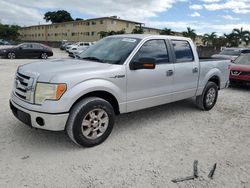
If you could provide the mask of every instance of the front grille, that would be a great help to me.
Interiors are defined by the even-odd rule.
[[[33,100],[32,98],[33,90],[33,85],[34,79],[32,77],[22,74],[18,72],[16,74],[15,80],[14,91],[17,97],[18,97],[23,100],[30,102],[34,101]]]
[[[241,75],[246,75],[250,76],[250,72],[241,72],[240,76]]]
[[[245,72],[234,70],[232,70],[231,73],[231,75],[236,76],[244,76],[249,75],[250,77],[250,72]]]

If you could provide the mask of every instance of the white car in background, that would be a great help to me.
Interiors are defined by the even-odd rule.
[[[70,48],[66,48],[66,50],[68,53],[71,52],[82,49],[87,49],[91,44],[92,46],[92,42],[79,42],[74,44],[70,46],[68,47]]]
[[[82,53],[82,52],[86,50],[86,49],[82,50],[78,50],[71,52],[69,52],[69,56],[73,58],[77,58],[78,55]]]

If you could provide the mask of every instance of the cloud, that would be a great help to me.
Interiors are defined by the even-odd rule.
[[[203,6],[201,5],[196,4],[189,6],[189,8],[195,10],[199,10],[203,9]]]
[[[165,27],[173,29],[171,30],[180,31],[178,32],[186,31],[187,27],[192,27],[190,28],[195,29],[196,33],[203,35],[203,34],[208,33],[216,32],[218,35],[222,35],[225,33],[230,33],[234,28],[238,28],[238,29],[242,27],[245,29],[243,30],[250,30],[250,24],[248,23],[227,24],[225,24],[204,22],[194,21],[186,20],[188,21],[179,21],[175,22],[171,21],[172,22],[166,21],[150,21],[146,22],[152,27],[164,28]]]
[[[233,17],[230,15],[222,15],[223,18],[229,20],[239,20],[241,19],[237,17]]]
[[[171,8],[174,4],[184,0],[136,0],[138,1],[130,0],[93,0],[75,1],[59,0],[55,1],[49,0],[38,1],[30,0],[21,1],[13,0],[0,0],[1,9],[5,9],[5,4],[9,4],[8,8],[4,12],[0,11],[0,17],[6,21],[11,22],[11,18],[18,18],[19,16],[18,22],[25,24],[29,24],[33,19],[33,23],[37,23],[39,21],[43,21],[42,19],[44,12],[43,10],[54,10],[63,9],[68,11],[72,13],[82,14],[83,13],[94,17],[103,16],[109,16],[116,15],[125,19],[129,19],[137,21],[140,21],[146,18],[150,18],[157,17],[159,13],[164,12]],[[12,11],[13,8],[10,5],[14,5],[18,7],[15,11]],[[35,17],[31,16],[35,14]],[[8,19],[5,18],[8,17]]]
[[[200,0],[206,3],[216,3],[222,1],[220,0]]]
[[[235,13],[241,14],[245,14],[250,12],[250,0],[229,0],[223,3],[220,3],[204,4],[204,6],[207,10],[212,11],[221,10],[225,9],[226,10],[231,10]]]
[[[8,1],[4,1],[0,0],[0,21],[3,23],[19,24],[21,23],[30,24],[34,24],[34,23],[38,24],[38,23],[42,18],[42,14],[41,16],[40,12],[35,9],[21,6],[15,3],[12,3]]]
[[[196,12],[195,12],[189,16],[194,17],[200,17],[201,16],[200,13]]]

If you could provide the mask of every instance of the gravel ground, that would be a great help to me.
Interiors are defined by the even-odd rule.
[[[205,187],[218,188],[246,188],[250,187],[250,90],[246,88],[231,88],[220,91],[218,102],[214,109],[208,112],[199,111],[195,106],[192,99],[186,100],[136,112],[118,116],[116,121],[116,125],[110,137],[102,144],[93,148],[81,148],[75,145],[69,140],[64,132],[53,132],[31,129],[16,120],[11,113],[8,102],[12,86],[15,71],[18,65],[38,60],[12,60],[0,59],[0,170],[0,187],[101,187],[160,187],[187,188],[191,187],[201,188]],[[192,164],[195,159],[199,160],[198,167],[200,178],[193,181],[188,181],[176,184],[172,183],[170,179],[192,175]],[[218,164],[212,181],[207,176],[214,163]],[[67,58],[66,54],[55,49],[55,58]]]

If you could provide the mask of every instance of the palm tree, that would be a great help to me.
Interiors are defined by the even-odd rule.
[[[195,41],[197,34],[196,34],[194,29],[192,29],[189,27],[187,27],[187,31],[183,32],[182,33],[184,37],[188,37],[192,39],[194,41]]]
[[[161,30],[163,31],[160,32],[160,35],[174,35],[175,34],[171,29],[165,28]]]
[[[215,40],[217,37],[216,32],[212,32],[211,34],[204,34],[203,39],[202,40],[204,45],[211,46],[213,46],[215,42]]]
[[[234,47],[235,47],[239,44],[237,44],[237,39],[234,33],[229,33],[231,34],[224,34],[225,39],[226,37],[227,42],[227,46]]]
[[[243,42],[242,41],[246,42],[246,45],[248,45],[250,38],[250,32],[246,30],[245,29],[244,31],[242,26],[241,29],[233,29],[232,33],[233,33],[237,40],[237,44],[239,45]]]

